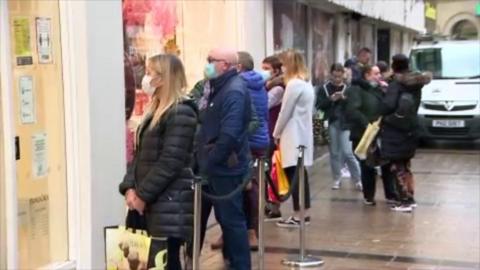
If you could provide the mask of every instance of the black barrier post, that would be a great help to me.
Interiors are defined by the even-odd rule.
[[[264,251],[265,247],[264,240],[264,230],[265,208],[265,189],[266,185],[265,180],[265,159],[260,157],[257,161],[258,167],[258,174],[259,196],[259,201],[258,205],[259,209],[259,225],[258,232],[259,236],[258,243],[258,264],[259,270],[264,270]]]
[[[194,230],[193,235],[194,233],[193,248],[193,255],[192,264],[193,270],[200,270],[200,262],[199,257],[200,259],[201,233],[201,212],[202,206],[201,208],[202,200],[202,183],[201,178],[197,178],[194,184]]]
[[[284,259],[281,264],[292,266],[301,267],[311,267],[323,265],[324,261],[320,258],[313,257],[305,254],[305,190],[305,175],[304,158],[305,146],[301,145],[298,147],[299,151],[299,155],[300,165],[297,169],[299,178],[299,189],[300,223],[300,227],[299,231],[300,237],[300,255],[295,257]]]

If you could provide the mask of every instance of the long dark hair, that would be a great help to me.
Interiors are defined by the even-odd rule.
[[[277,55],[273,55],[265,58],[262,62],[268,64],[272,66],[273,70],[279,74],[281,73],[281,70],[282,64],[278,56]]]

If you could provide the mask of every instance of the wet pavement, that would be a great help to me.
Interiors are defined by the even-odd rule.
[[[318,149],[318,157],[314,167],[310,170],[313,200],[311,212],[312,222],[307,228],[307,242],[308,254],[322,257],[326,263],[321,267],[308,269],[346,270],[351,269],[403,269],[414,270],[480,269],[480,152],[478,146],[460,147],[448,143],[441,145],[441,150],[436,144],[425,146],[419,151],[412,164],[416,183],[416,199],[419,207],[412,213],[400,213],[392,212],[385,202],[381,180],[377,182],[376,207],[363,205],[361,193],[356,191],[348,179],[344,179],[341,189],[337,191],[331,190],[331,181],[328,156],[325,149]],[[272,270],[289,268],[281,265],[281,260],[289,255],[298,253],[298,231],[294,229],[277,228],[274,223],[266,223],[266,257],[265,261],[266,269]],[[202,254],[202,269],[216,270],[225,269],[221,253],[210,249],[210,243],[218,238],[221,228],[213,223],[207,233],[205,249]],[[286,202],[281,208],[286,218],[292,211],[291,202]],[[256,268],[257,256],[255,252],[251,254]]]

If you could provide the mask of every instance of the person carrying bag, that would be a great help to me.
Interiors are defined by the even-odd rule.
[[[125,196],[126,203],[130,211],[127,217],[127,223],[132,222],[146,231],[152,239],[166,239],[167,249],[167,270],[174,270],[182,269],[179,256],[180,248],[183,243],[193,240],[193,185],[194,177],[191,167],[191,163],[193,152],[193,143],[197,122],[197,109],[194,101],[188,98],[186,88],[187,84],[183,64],[176,56],[167,54],[152,56],[148,61],[147,68],[147,73],[142,82],[142,87],[144,91],[152,96],[148,112],[137,131],[136,150],[134,159],[119,187],[120,193]],[[147,265],[148,269],[155,267],[156,254],[154,259],[150,258]],[[144,219],[145,229],[142,225]]]

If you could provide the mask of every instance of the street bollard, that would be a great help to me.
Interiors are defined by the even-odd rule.
[[[304,158],[305,146],[298,146],[299,152],[300,165],[298,169],[297,167],[298,172],[299,182],[299,192],[300,220],[299,237],[300,247],[300,251],[299,256],[292,257],[282,260],[282,264],[290,266],[299,267],[312,267],[319,266],[324,264],[324,262],[321,258],[317,258],[306,254],[305,249],[305,185],[305,173]]]
[[[193,235],[194,233],[193,247],[192,270],[200,270],[200,263],[201,229],[201,212],[202,206],[201,208],[202,198],[202,183],[200,178],[197,178],[194,184],[194,230]]]
[[[258,239],[258,264],[259,270],[264,270],[265,265],[264,262],[264,251],[265,247],[264,238],[264,230],[265,208],[265,158],[260,158],[257,160],[258,164],[258,171],[259,201],[258,205],[259,209],[259,218],[258,223],[259,221],[258,234],[259,234]]]

